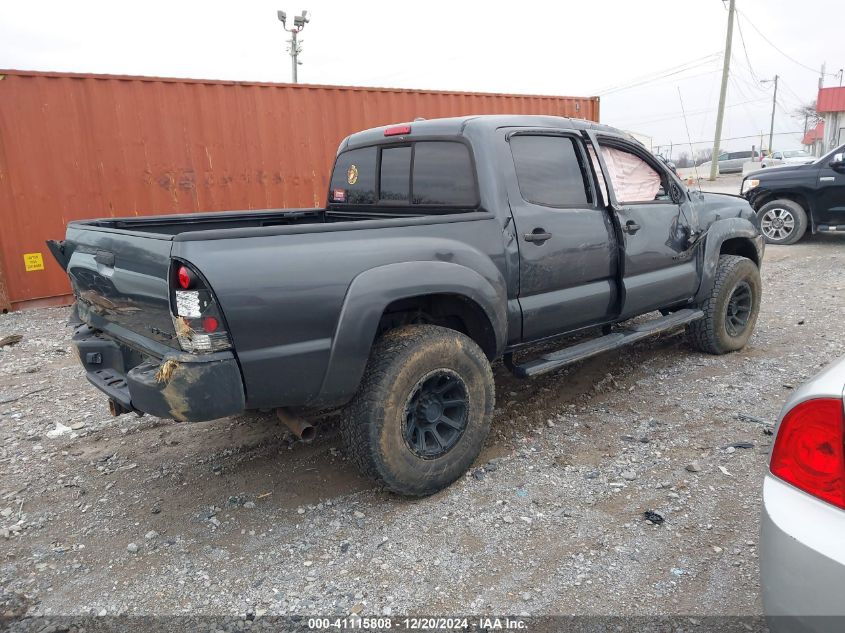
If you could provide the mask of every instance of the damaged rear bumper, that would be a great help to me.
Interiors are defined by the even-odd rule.
[[[245,396],[239,367],[231,351],[196,355],[175,352],[161,359],[154,358],[128,346],[85,324],[76,329],[72,340],[90,382],[126,410],[183,421],[203,421],[229,416],[242,412],[245,406]]]

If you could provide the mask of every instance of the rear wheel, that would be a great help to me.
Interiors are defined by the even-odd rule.
[[[465,473],[479,453],[489,430],[494,406],[494,383],[489,361],[476,343],[460,332],[433,325],[412,325],[389,331],[375,344],[359,391],[351,403],[341,426],[343,436],[351,456],[363,473],[379,480],[396,493],[412,496],[429,495],[446,487]]]
[[[792,200],[784,199],[778,199],[763,205],[758,212],[761,230],[766,242],[771,244],[788,245],[794,244],[802,238],[807,228],[807,215],[802,206]]]
[[[713,354],[723,354],[743,348],[753,332],[759,312],[762,290],[759,270],[753,261],[736,255],[721,255],[710,295],[700,307],[705,317],[688,325],[687,332],[692,344],[701,351]]]

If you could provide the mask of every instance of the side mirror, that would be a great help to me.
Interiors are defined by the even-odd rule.
[[[828,165],[833,169],[837,171],[845,172],[845,153],[840,152],[833,155],[833,156]]]

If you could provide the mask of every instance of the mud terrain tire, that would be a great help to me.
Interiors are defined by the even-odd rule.
[[[374,344],[360,388],[343,417],[341,432],[350,456],[364,474],[377,479],[393,492],[409,496],[426,496],[445,488],[465,473],[478,455],[489,431],[495,399],[493,375],[487,357],[473,340],[458,331],[431,325],[411,325],[388,331]]]
[[[699,307],[704,313],[704,318],[693,322],[687,326],[687,333],[692,345],[702,352],[719,355],[743,348],[753,332],[759,312],[762,290],[759,268],[749,259],[734,255],[720,255],[712,289],[709,297]]]

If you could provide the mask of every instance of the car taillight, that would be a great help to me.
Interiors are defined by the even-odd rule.
[[[845,508],[845,417],[842,399],[820,398],[803,402],[788,412],[781,422],[772,454],[770,469],[773,475],[818,498],[841,508]]]
[[[231,349],[232,343],[224,324],[223,318],[212,291],[207,286],[197,272],[181,262],[174,262],[171,285],[173,289],[173,313],[172,317],[178,342],[184,351],[194,353],[206,353]]]
[[[184,265],[178,268],[177,277],[178,282],[182,289],[187,290],[193,288],[196,282],[196,275]]]

